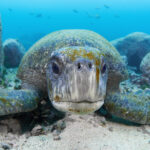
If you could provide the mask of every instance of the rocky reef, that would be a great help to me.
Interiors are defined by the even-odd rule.
[[[18,40],[14,39],[9,39],[5,40],[3,44],[4,58],[4,66],[8,68],[14,68],[19,66],[21,60],[25,53],[25,48],[23,46]]]
[[[116,39],[110,42],[117,48],[117,49],[122,56],[123,59],[126,63],[128,69],[129,75],[129,79],[122,83],[121,85],[121,89],[131,90],[131,92],[137,91],[141,89],[143,90],[148,88],[149,90],[150,86],[150,61],[149,63],[150,57],[150,35],[142,32],[134,32],[124,37]]]
[[[150,53],[148,53],[143,59],[140,65],[140,68],[144,76],[146,76],[150,78]]]
[[[120,53],[122,55],[123,55],[127,56],[128,64],[128,65],[132,66],[137,67],[138,71],[140,68],[140,64],[145,55],[150,52],[150,35],[147,34],[142,32],[136,32],[132,33],[124,37],[111,41],[111,42],[117,49]]]

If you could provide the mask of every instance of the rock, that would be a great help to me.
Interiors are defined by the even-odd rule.
[[[53,133],[53,140],[60,140],[61,139],[59,134],[61,133],[59,133],[55,130]]]
[[[4,66],[8,68],[13,68],[18,67],[23,56],[25,52],[25,50],[21,43],[20,43],[15,39],[8,39],[3,43],[4,57],[5,55],[4,60]]]
[[[130,93],[135,92],[141,90],[139,89],[146,90],[145,93],[145,94],[150,92],[149,90],[150,86],[150,78],[147,77],[135,72],[134,69],[135,68],[128,67],[129,77],[129,79],[122,82],[121,83],[119,87],[120,89],[120,91],[121,93],[132,92]]]
[[[14,134],[20,134],[21,132],[21,126],[19,120],[11,118],[9,119],[5,119],[0,121],[0,124],[7,127],[7,131],[6,129],[5,133],[6,131]]]
[[[1,124],[0,127],[0,132],[1,134],[6,133],[7,134],[8,133],[8,129],[7,125],[3,124],[5,125]]]
[[[38,125],[36,126],[32,129],[31,134],[33,136],[37,136],[45,133],[44,132],[44,131],[41,125]]]
[[[0,147],[4,149],[5,150],[10,150],[11,148],[11,146],[9,144],[5,143],[0,143]]]
[[[1,18],[0,19],[0,77],[2,77],[3,73],[3,67],[4,55],[2,47],[2,31]]]
[[[66,127],[66,122],[64,120],[60,120],[55,123],[54,124],[52,127],[51,132],[52,130],[52,132],[56,130],[57,131],[61,133]]]
[[[3,72],[3,80],[1,81],[0,79],[1,83],[0,83],[3,88],[14,89],[20,89],[21,87],[21,80],[18,79],[16,75],[17,73],[17,68],[8,68],[6,69],[5,67],[4,71],[6,72]]]
[[[110,127],[107,129],[111,132],[113,132],[113,127]]]
[[[129,72],[130,83],[129,84],[136,86],[139,88],[143,89],[148,88],[150,87],[150,78],[149,78],[146,76],[139,74],[138,74],[133,70],[131,70],[131,68],[128,70]]]
[[[127,56],[124,55],[122,56],[121,57],[127,67],[128,63],[128,59]]]
[[[143,59],[140,65],[140,69],[142,72],[144,76],[150,77],[150,53],[148,53]]]
[[[105,118],[103,117],[101,117],[101,122],[102,126],[106,126],[106,122],[107,123]]]
[[[128,59],[128,64],[131,66],[136,66],[139,71],[140,64],[144,56],[149,52],[150,52],[150,35],[149,35],[145,33],[139,32],[135,32],[133,33],[132,33],[122,38],[117,39],[113,41],[110,42],[116,47],[116,48],[120,53],[122,55],[126,55]]]

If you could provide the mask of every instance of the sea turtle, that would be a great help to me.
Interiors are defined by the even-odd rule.
[[[150,106],[146,99],[141,100],[138,93],[127,93],[123,94],[119,92],[119,83],[128,78],[128,72],[125,65],[116,49],[106,40],[101,36],[93,31],[76,29],[70,30],[62,30],[51,33],[41,39],[30,48],[23,58],[18,70],[17,76],[22,80],[22,90],[16,90],[0,89],[0,116],[5,115],[31,111],[37,108],[39,102],[44,96],[48,96],[53,106],[60,111],[68,112],[80,113],[80,114],[93,112],[97,110],[105,103],[106,109],[111,113],[122,118],[135,122],[143,124],[150,123],[150,118],[148,117],[150,113],[148,109]]]

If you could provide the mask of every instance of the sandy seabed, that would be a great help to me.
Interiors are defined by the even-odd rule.
[[[66,124],[66,128],[60,133],[59,137],[56,141],[52,132],[48,132],[44,135],[32,136],[27,137],[26,134],[18,135],[17,133],[17,129],[19,130],[19,124],[17,128],[17,123],[18,122],[12,124],[15,126],[15,134],[11,133],[8,133],[8,128],[3,125],[0,125],[0,130],[1,132],[0,137],[0,141],[6,143],[12,143],[12,148],[10,149],[17,150],[150,150],[150,126],[146,125],[136,126],[132,125],[128,125],[116,123],[110,121],[106,121],[104,117],[99,116],[91,114],[92,115],[85,115],[81,116],[77,115],[69,115],[64,119]]]

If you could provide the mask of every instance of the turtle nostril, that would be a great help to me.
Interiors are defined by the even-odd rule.
[[[92,64],[90,62],[88,65],[90,69],[92,68]]]
[[[78,69],[81,69],[81,64],[79,62],[77,65]]]

